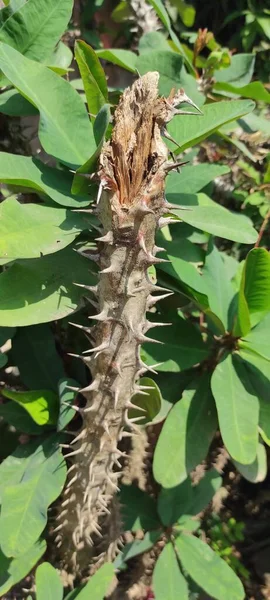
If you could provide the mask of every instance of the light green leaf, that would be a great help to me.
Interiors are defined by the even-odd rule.
[[[114,568],[111,563],[107,563],[98,569],[98,570],[90,579],[80,593],[76,596],[76,600],[103,600],[104,596],[107,594],[109,587],[114,575]]]
[[[45,562],[38,566],[36,573],[36,594],[37,600],[62,600],[64,590],[58,573],[54,567],[48,562]]]
[[[159,84],[159,92],[161,95],[168,96],[173,88],[178,89],[184,87],[186,93],[197,105],[202,106],[205,101],[204,95],[198,91],[197,84],[195,78],[188,74],[183,63],[183,58],[181,55],[172,52],[169,50],[155,50],[146,52],[142,54],[137,58],[136,65],[138,72],[142,75],[150,71],[158,71],[160,75]]]
[[[92,115],[97,115],[102,106],[108,102],[108,93],[106,76],[95,51],[87,44],[81,40],[75,42],[75,55],[83,82],[89,111]]]
[[[5,388],[1,391],[3,396],[16,402],[25,409],[34,421],[39,425],[56,424],[59,407],[59,402],[55,393],[49,390],[27,391],[22,392],[6,389]]]
[[[172,543],[167,543],[159,556],[154,568],[153,577],[153,588],[156,600],[177,600],[177,598],[184,600],[188,600],[189,596],[188,586],[186,580],[181,571]]]
[[[231,62],[230,66],[225,69],[219,69],[214,72],[214,77],[216,82],[224,82],[229,83],[233,85],[238,88],[240,88],[246,85],[251,81],[254,69],[255,61],[255,54],[243,54],[239,53],[231,56]]]
[[[35,258],[56,252],[64,248],[74,240],[83,230],[91,228],[91,222],[88,215],[71,212],[67,209],[57,207],[57,208],[40,204],[21,204],[15,199],[11,198],[3,201],[0,206],[0,257],[10,259]]]
[[[218,92],[221,91],[229,92],[230,95],[239,96],[261,102],[270,103],[270,95],[267,91],[263,84],[259,81],[254,81],[241,87],[236,86],[226,82],[218,82],[214,85],[213,89]]]
[[[255,242],[257,238],[257,231],[253,228],[251,220],[244,215],[230,212],[229,210],[211,200],[209,197],[202,193],[195,195],[176,195],[175,201],[183,206],[190,206],[191,210],[177,210],[173,209],[172,213],[179,217],[185,222],[197,228],[207,232],[213,235],[241,243],[251,244]]]
[[[122,507],[122,514],[124,529],[126,531],[131,531],[135,532],[139,530],[149,530],[158,528],[160,525],[160,521],[157,513],[155,500],[144,492],[134,485],[122,485],[119,494],[119,500]]]
[[[228,122],[233,121],[250,112],[255,108],[255,103],[249,100],[234,100],[232,101],[224,101],[208,104],[203,106],[203,115],[193,116],[183,115],[175,117],[168,127],[168,130],[172,136],[179,144],[179,148],[175,150],[175,145],[169,144],[173,151],[177,154],[189,147],[196,145],[223,125]]]
[[[71,190],[73,176],[68,172],[53,168],[44,164],[36,158],[29,157],[2,152],[0,152],[0,182],[10,184],[24,188],[29,188],[33,190],[47,195],[58,204],[65,206],[74,208],[87,206],[91,199],[90,195],[72,197]]]
[[[164,25],[176,47],[179,51],[185,58],[186,62],[188,65],[191,72],[194,72],[194,68],[192,64],[188,58],[184,49],[177,36],[171,27],[170,20],[167,12],[162,0],[148,0],[155,10],[159,18]]]
[[[267,458],[265,448],[263,444],[259,443],[258,445],[257,454],[255,459],[253,463],[247,465],[243,465],[235,460],[234,462],[235,466],[244,478],[254,484],[265,480],[267,473]],[[269,418],[269,411],[268,416]]]
[[[149,388],[153,388],[147,391],[147,395],[143,394],[139,392],[132,396],[132,403],[145,411],[145,417],[141,410],[130,409],[129,414],[130,418],[143,417],[140,421],[140,425],[145,425],[149,423],[155,422],[155,419],[160,411],[162,404],[162,396],[159,388],[156,382],[152,379],[148,377],[144,377],[140,379],[140,385],[148,386]]]
[[[104,49],[96,51],[96,55],[100,58],[117,65],[131,72],[136,73],[136,65],[137,55],[129,50],[114,48],[110,49]]]
[[[242,277],[240,287],[240,294],[244,295],[250,316],[251,327],[257,325],[270,309],[270,254],[265,248],[255,248],[250,251],[246,259],[242,273]],[[249,332],[249,328],[240,332],[244,336]]]
[[[60,403],[59,410],[59,414],[57,422],[57,431],[63,430],[72,419],[76,413],[76,410],[73,409],[72,406],[75,402],[76,392],[66,388],[67,386],[80,387],[80,385],[76,380],[63,378],[58,382],[59,398]],[[66,405],[70,403],[70,407]]]
[[[211,240],[209,243],[204,266],[202,279],[205,285],[210,307],[214,314],[216,314],[224,325],[224,333],[228,326],[228,313],[231,301],[234,295],[234,291],[226,276],[225,265],[221,254],[214,245]]]
[[[42,532],[47,522],[47,508],[61,493],[66,477],[66,466],[57,444],[51,442],[52,445],[49,454],[45,456],[36,469],[26,471],[25,476],[25,480],[13,485],[7,485],[4,490],[2,496],[2,505],[0,522],[1,526],[0,539],[2,549],[6,556],[17,557],[26,552],[36,541]]]
[[[0,592],[1,596],[5,594],[16,584],[25,578],[39,560],[46,550],[46,543],[44,540],[38,541],[25,553],[16,558],[11,559],[6,557],[0,549]]]
[[[269,342],[270,328],[270,311],[257,326],[247,335],[245,337],[243,341],[246,348],[254,351],[261,356],[270,361],[270,346]]]
[[[244,365],[247,372],[248,377],[259,399],[269,403],[270,393],[270,367],[269,362],[270,361],[253,351],[251,347],[248,347],[244,342],[239,343],[240,349],[239,354],[244,361]]]
[[[218,491],[222,483],[222,479],[214,468],[206,472],[204,476],[197,485],[193,486],[190,478],[186,479],[183,483],[171,488],[163,488],[160,493],[158,499],[158,512],[164,525],[169,526],[178,523],[184,526],[190,516],[195,517],[208,506],[216,492]]]
[[[203,376],[185,391],[181,400],[174,405],[165,421],[157,443],[154,455],[153,470],[155,479],[164,487],[169,488],[176,486],[185,480],[190,472],[204,459],[217,428],[217,417],[213,399],[209,384],[209,374]],[[205,424],[199,436],[198,432],[201,426],[201,423]],[[193,443],[196,438],[196,444]]]
[[[254,461],[257,453],[258,435],[259,403],[254,391],[250,384],[243,364],[237,356],[228,355],[223,361],[218,364],[212,376],[211,385],[216,404],[221,434],[225,445],[232,458],[243,464],[249,464]]]
[[[28,59],[9,46],[0,43],[0,67],[6,76],[24,97],[37,107],[40,113],[39,134],[40,141],[45,151],[64,163],[76,168],[85,162],[95,150],[95,143],[92,128],[85,106],[79,95],[70,84],[46,67]]]
[[[76,282],[91,285],[95,282],[93,276],[89,273],[87,259],[79,256],[69,247],[59,252],[37,259],[29,259],[14,264],[0,275],[0,326],[24,326],[48,322],[60,319],[75,311],[82,302],[82,289],[72,283]]]
[[[187,3],[183,0],[173,0],[173,4],[177,7],[178,11],[179,14],[183,22],[186,27],[193,27],[196,15],[196,9],[191,4]]]
[[[176,549],[183,567],[198,586],[202,588],[209,595],[217,600],[244,600],[245,592],[241,581],[227,563],[205,543],[199,539],[193,536],[182,534],[175,541]]]
[[[208,350],[206,345],[203,341],[200,332],[190,322],[179,317],[173,324],[173,326],[155,328],[150,338],[158,340],[163,342],[163,344],[145,343],[143,349],[147,360],[147,364],[153,364],[159,362],[163,362],[161,366],[156,367],[158,371],[163,371],[178,372],[191,367],[195,364],[200,362],[206,358],[208,354]]]
[[[30,58],[41,62],[50,56],[56,44],[65,30],[72,14],[73,2],[72,0],[40,0],[29,0],[21,6],[5,21],[0,29],[0,41],[11,46],[26,56]]]
[[[168,50],[172,51],[172,50],[168,41],[163,33],[159,31],[149,31],[141,36],[139,40],[138,49],[140,55],[144,52],[148,52],[154,50],[163,50],[168,51]]]
[[[186,165],[180,173],[173,173],[169,174],[166,180],[166,196],[169,202],[174,202],[174,195],[191,194],[197,193],[210,183],[214,179],[230,172],[230,170],[227,166],[207,163],[192,165]]]

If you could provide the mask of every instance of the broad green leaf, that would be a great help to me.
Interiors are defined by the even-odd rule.
[[[52,54],[46,61],[46,65],[52,68],[55,67],[62,69],[66,72],[70,66],[73,59],[73,53],[69,46],[60,40],[57,45]]]
[[[177,522],[184,525],[189,516],[195,516],[205,509],[211,501],[213,497],[220,487],[222,483],[222,479],[215,469],[210,469],[204,476],[196,486],[193,486],[190,478],[186,479],[183,483],[171,488],[163,488],[160,493],[158,499],[158,512],[164,525],[166,526],[173,525]]]
[[[41,256],[54,253],[64,248],[74,240],[83,230],[91,228],[91,222],[85,213],[80,214],[72,212],[65,208],[55,207],[38,204],[21,204],[15,199],[11,198],[3,201],[0,206],[0,257],[9,259],[38,258]]]
[[[270,361],[270,346],[269,342],[270,328],[270,311],[263,319],[260,323],[255,326],[243,340],[246,348],[254,351],[261,356]]]
[[[194,581],[200,587],[208,594],[217,600],[244,600],[245,592],[241,581],[227,563],[205,543],[199,539],[193,536],[182,534],[175,541],[176,549],[183,567]]]
[[[163,531],[159,530],[157,531],[153,531],[147,532],[142,540],[136,540],[126,545],[121,553],[119,554],[114,562],[114,568],[118,569],[124,566],[125,562],[151,549],[159,539]]]
[[[0,93],[0,113],[10,116],[22,116],[37,115],[38,111],[33,105],[14,89],[13,88]]]
[[[224,101],[208,104],[203,106],[203,114],[194,116],[184,115],[176,116],[169,125],[168,129],[173,138],[179,143],[179,148],[175,150],[175,145],[170,144],[170,146],[176,154],[183,152],[184,149],[196,145],[223,125],[228,122],[233,121],[250,112],[254,109],[255,103],[249,100],[236,100],[232,101]]]
[[[141,410],[131,409],[130,408],[129,415],[131,418],[142,417],[140,421],[140,425],[145,425],[154,421],[160,411],[162,404],[162,396],[159,388],[156,382],[152,379],[148,377],[144,377],[140,379],[140,385],[147,386],[152,389],[147,389],[147,395],[143,394],[139,392],[132,396],[132,403],[145,411],[145,416]]]
[[[171,326],[161,327],[151,330],[151,338],[163,342],[163,344],[145,343],[143,349],[146,356],[147,364],[151,364],[163,362],[161,366],[156,367],[158,371],[164,371],[177,372],[189,368],[205,359],[208,355],[208,350],[206,345],[203,341],[201,334],[190,322],[180,317]]]
[[[173,545],[169,542],[165,546],[159,556],[154,568],[153,577],[153,588],[156,600],[175,600],[178,598],[182,600],[188,600],[189,594],[187,583],[185,578],[180,569],[179,561],[177,559]]]
[[[63,430],[72,419],[76,413],[76,409],[75,411],[71,406],[75,403],[76,393],[77,392],[67,389],[67,386],[80,387],[77,381],[70,379],[61,379],[58,383],[59,399],[60,403],[59,410],[59,414],[57,422],[57,431]],[[70,403],[70,407],[66,405]]]
[[[56,445],[52,444],[51,450],[38,467],[25,475],[25,481],[12,485],[7,485],[4,490],[2,496],[2,503],[0,523],[1,527],[0,537],[1,547],[6,556],[11,556],[15,557],[25,553],[36,541],[42,532],[47,522],[47,508],[59,495],[63,488],[66,476],[66,466],[61,453]]]
[[[40,565],[39,565],[36,571],[36,596],[37,600],[62,600],[64,590],[58,573],[54,567],[48,562],[44,562]]]
[[[246,85],[251,81],[254,69],[255,61],[255,54],[243,54],[239,53],[231,56],[231,63],[229,67],[225,69],[219,69],[214,72],[214,77],[216,82],[226,82],[231,84],[238,88],[240,88]]]
[[[93,128],[94,135],[97,147],[93,154],[76,172],[72,186],[72,193],[77,194],[87,194],[89,186],[89,181],[84,177],[80,176],[80,174],[85,174],[94,172],[96,168],[98,159],[104,143],[106,131],[107,131],[110,121],[110,108],[108,104],[104,104],[101,108],[95,120]]]
[[[0,181],[4,183],[10,184],[24,188],[30,188],[35,191],[43,193],[47,195],[58,204],[69,207],[83,207],[88,205],[91,199],[89,196],[72,196],[71,189],[73,177],[71,173],[50,167],[35,158],[11,154],[10,153],[0,152]]]
[[[114,574],[114,569],[113,564],[109,563],[105,563],[102,567],[100,567],[96,573],[92,576],[88,582],[76,597],[76,600],[103,600],[107,593],[111,582],[113,578]]]
[[[16,558],[7,558],[0,549],[0,593],[2,598],[13,586],[25,578],[39,560],[46,550],[46,543],[44,540],[38,541],[25,553]]]
[[[45,324],[19,328],[13,341],[12,346],[12,361],[19,369],[21,381],[31,390],[43,389],[52,390],[58,394],[58,381],[65,376],[64,366],[55,346],[55,338],[49,325]]]
[[[30,58],[41,62],[50,56],[56,44],[65,30],[72,14],[73,2],[72,0],[40,0],[29,0],[21,6],[5,21],[0,29],[0,41],[11,46],[26,56]]]
[[[234,462],[235,466],[244,478],[254,484],[265,480],[267,473],[267,457],[264,445],[260,443],[258,445],[257,454],[255,459],[253,463],[247,465],[243,465],[235,460]],[[269,411],[268,416],[269,418]]]
[[[258,436],[259,403],[254,391],[250,384],[242,361],[236,356],[233,357],[229,354],[223,361],[218,364],[212,376],[211,385],[217,408],[220,429],[224,444],[233,459],[243,464],[251,464],[255,459],[257,450]]]
[[[252,244],[256,242],[257,238],[257,231],[253,228],[251,220],[244,215],[233,213],[221,205],[217,204],[204,194],[200,193],[196,195],[182,195],[171,194],[176,202],[183,206],[190,206],[190,210],[182,210],[180,205],[179,210],[173,209],[172,213],[179,217],[185,222],[197,228],[207,232],[213,235],[241,243]]]
[[[234,291],[226,276],[225,265],[221,254],[214,245],[212,240],[209,243],[204,265],[202,279],[205,285],[210,307],[214,314],[216,314],[224,325],[224,333],[228,326],[228,315],[230,304],[234,295]]]
[[[194,245],[189,240],[183,239],[180,244],[178,240],[166,242],[163,238],[161,244],[165,248],[167,257],[170,262],[159,265],[159,269],[167,273],[173,277],[178,281],[182,282],[198,292],[205,295],[207,294],[207,289],[197,268],[196,269],[196,264],[203,262],[203,253],[199,247]],[[206,300],[207,306],[209,302]]]
[[[254,81],[241,87],[236,86],[226,82],[218,82],[215,84],[213,89],[218,92],[223,91],[228,92],[233,95],[237,95],[245,98],[249,98],[253,100],[261,102],[270,103],[270,95],[264,86],[260,81]]]
[[[166,29],[169,33],[171,38],[179,52],[184,56],[187,63],[191,72],[194,72],[194,68],[177,36],[174,32],[172,28],[171,29],[170,19],[167,12],[162,0],[148,0],[155,10],[159,18],[164,25]]]
[[[253,260],[248,261],[248,257],[251,256],[253,251],[251,251],[246,259],[243,267],[242,272],[239,290],[237,300],[237,312],[233,329],[233,334],[240,337],[248,334],[251,328],[251,324],[249,304],[248,295],[250,292],[250,278],[255,275],[254,270],[249,268],[252,267]]]
[[[5,388],[1,391],[3,396],[14,401],[24,408],[35,422],[38,425],[56,424],[59,407],[59,402],[55,393],[49,390],[29,391],[25,391],[21,392]]]
[[[70,84],[45,66],[28,59],[9,46],[0,42],[0,67],[6,76],[24,97],[37,107],[40,113],[39,132],[40,141],[45,151],[60,161],[74,168],[84,163],[95,150],[95,144],[92,127],[84,104],[79,95]]]
[[[75,42],[75,55],[83,82],[89,111],[92,115],[97,115],[102,106],[108,102],[108,93],[106,77],[103,69],[97,56],[95,51],[87,44],[81,40]]]
[[[251,328],[258,324],[261,319],[270,311],[270,254],[265,248],[255,248],[250,251],[246,259],[242,273],[241,288],[245,298],[250,316]],[[250,330],[241,331],[242,335],[246,335]]]
[[[27,411],[18,404],[12,401],[5,403],[0,405],[0,415],[5,421],[7,423],[15,428],[19,432],[20,432],[32,435],[41,435],[48,428],[41,426],[37,425],[33,420]]]
[[[136,65],[137,55],[129,50],[114,48],[108,49],[97,50],[96,53],[97,56],[102,59],[117,65],[133,73],[136,73]]]
[[[214,179],[230,172],[229,168],[224,165],[206,163],[193,165],[186,165],[180,173],[173,173],[169,174],[166,180],[166,196],[169,202],[174,202],[173,197],[170,201],[170,194],[193,194],[198,192],[210,183]]]
[[[82,303],[82,289],[72,283],[76,282],[91,285],[94,281],[94,277],[89,273],[87,259],[81,257],[69,247],[59,252],[37,259],[29,259],[14,264],[0,275],[0,326],[24,326],[48,322],[60,319],[74,312]]]
[[[240,347],[239,354],[244,361],[245,361],[244,366],[247,371],[248,377],[259,399],[269,403],[270,393],[270,369],[269,360],[268,360],[255,352],[250,348],[241,342],[239,345]]]
[[[139,40],[138,48],[139,54],[140,54],[154,50],[171,50],[170,44],[163,33],[159,31],[149,31],[141,36]]]
[[[203,376],[197,381],[192,384],[189,389],[185,391],[182,399],[173,406],[164,424],[157,443],[154,455],[153,470],[155,479],[164,487],[169,488],[176,486],[185,480],[190,472],[206,457],[210,444],[217,429],[217,417],[213,399],[209,384],[209,374]],[[198,434],[202,423],[204,424],[203,429],[198,437]],[[196,444],[193,443],[196,438]]]
[[[188,74],[183,63],[183,58],[181,55],[172,52],[169,50],[154,50],[142,54],[137,58],[136,65],[138,72],[142,75],[150,71],[158,71],[160,76],[159,81],[159,91],[161,95],[168,96],[173,88],[178,89],[184,87],[186,93],[197,105],[202,106],[205,101],[204,95],[198,91],[197,84],[195,78]]]
[[[149,530],[158,528],[160,525],[160,521],[157,513],[155,500],[149,496],[143,491],[134,485],[122,485],[119,495],[120,503],[122,507],[122,515],[124,523],[124,527],[125,531],[136,531],[144,529]]]

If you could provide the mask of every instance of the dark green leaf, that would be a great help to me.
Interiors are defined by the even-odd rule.
[[[239,54],[231,55],[231,63],[228,68],[216,70],[214,74],[215,80],[217,82],[226,82],[231,84],[238,88],[240,88],[244,86],[250,82],[252,78],[255,62],[255,54]]]
[[[37,425],[47,425],[56,423],[59,407],[59,403],[58,398],[54,392],[48,390],[30,391],[25,391],[21,392],[7,389],[2,389],[2,395],[18,403],[21,407],[25,409]]]
[[[245,336],[244,340],[245,346],[247,349],[249,348],[254,351],[268,360],[270,360],[270,346],[269,342],[270,326],[270,311],[269,314],[266,316],[264,318],[249,334]]]
[[[36,573],[36,596],[37,600],[62,600],[64,590],[58,573],[51,564],[47,562],[43,562],[42,564],[38,566]]]
[[[270,256],[268,251],[263,248],[255,248],[250,251],[246,259],[242,273],[242,277],[240,289],[244,295],[250,316],[251,327],[254,327],[263,317],[266,313],[270,311]],[[247,328],[240,333],[245,336],[250,331]]]
[[[92,115],[97,115],[102,106],[108,102],[108,93],[106,77],[104,71],[94,50],[82,40],[78,40],[75,44],[75,55],[83,82],[89,111]]]
[[[211,385],[217,408],[219,422],[221,434],[225,445],[232,458],[243,464],[250,464],[255,460],[257,451],[258,435],[259,403],[253,389],[250,384],[243,362],[236,356],[228,355],[223,361],[218,364],[212,376]]]
[[[188,600],[189,596],[188,586],[186,580],[181,571],[179,563],[173,546],[171,543],[167,543],[159,556],[154,568],[153,577],[153,588],[156,600],[177,600],[177,598],[184,600]]]
[[[234,292],[232,287],[226,276],[225,265],[221,254],[214,245],[212,240],[209,243],[204,266],[202,279],[205,284],[207,294],[210,307],[214,314],[218,316],[224,326],[223,333],[228,327],[228,315],[229,307],[233,297]]]
[[[159,31],[149,31],[140,37],[138,46],[139,54],[141,54],[144,52],[148,52],[152,50],[171,50],[169,43],[164,34]]]
[[[10,116],[22,116],[37,115],[38,111],[33,105],[14,89],[10,89],[5,91],[0,94],[0,113]]]
[[[8,78],[21,94],[37,107],[40,113],[39,134],[40,141],[45,151],[69,166],[76,167],[81,166],[95,150],[95,144],[92,127],[84,104],[79,95],[70,84],[45,66],[28,59],[9,46],[0,43],[0,67]]]
[[[161,530],[153,531],[147,532],[142,540],[136,540],[130,543],[125,546],[123,552],[119,554],[114,563],[114,568],[118,569],[124,566],[125,562],[151,549],[161,536]]]
[[[253,463],[247,465],[243,465],[234,460],[234,463],[238,470],[244,478],[254,484],[265,480],[267,473],[267,457],[264,445],[259,443],[258,445],[257,454],[255,459]],[[269,411],[267,416],[269,417]]]
[[[137,393],[132,396],[132,404],[134,404],[145,411],[145,417],[144,415],[141,410],[131,409],[129,413],[130,418],[143,417],[140,421],[140,425],[144,425],[150,423],[154,421],[160,411],[162,403],[162,396],[159,388],[156,382],[152,379],[148,377],[140,378],[140,385],[151,387],[152,389],[147,390],[147,395],[143,394]]]
[[[46,542],[43,540],[35,543],[28,551],[17,558],[7,558],[0,549],[0,595],[5,594],[17,583],[24,579],[25,577],[32,569],[44,553],[46,549]]]
[[[132,485],[129,486],[123,485],[119,495],[120,503],[123,507],[122,510],[122,514],[124,521],[124,527],[125,531],[133,531],[135,532],[139,530],[145,529],[149,530],[158,528],[160,525],[160,521],[156,509],[156,504],[154,499],[138,488]]]
[[[0,327],[0,347],[4,345],[6,341],[13,338],[16,332],[16,328],[12,327]]]
[[[26,411],[18,404],[11,401],[0,405],[0,416],[3,417],[6,422],[12,426],[18,430],[16,431],[34,435],[41,435],[44,431],[44,427],[37,425]]]
[[[247,347],[246,344],[241,342],[239,354],[244,361],[245,368],[247,372],[248,377],[258,397],[266,402],[269,402],[270,394],[270,368],[269,361],[255,352],[252,351],[251,347]]]
[[[243,600],[245,596],[244,588],[240,580],[234,572],[220,556],[211,549],[210,546],[193,536],[182,534],[175,541],[176,549],[179,555],[180,561],[183,567],[194,581],[199,586],[211,596],[217,600],[228,600],[228,596],[232,600]]]

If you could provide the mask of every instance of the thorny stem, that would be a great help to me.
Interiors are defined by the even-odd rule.
[[[86,406],[81,411],[83,423],[81,430],[71,447],[73,462],[56,528],[58,532],[57,541],[61,548],[63,562],[81,570],[89,566],[89,562],[97,547],[111,560],[114,556],[121,531],[117,505],[113,500],[121,473],[122,453],[119,449],[119,442],[125,435],[132,435],[137,426],[129,416],[133,395],[139,391],[146,393],[138,384],[139,378],[147,369],[140,357],[141,344],[150,339],[145,335],[153,325],[146,319],[146,312],[168,291],[153,285],[148,276],[148,267],[163,261],[156,256],[160,249],[155,246],[156,229],[171,220],[162,218],[173,208],[164,199],[166,173],[174,167],[168,160],[169,151],[161,136],[166,135],[166,124],[177,114],[183,114],[176,107],[184,101],[195,106],[182,90],[171,93],[168,99],[158,97],[158,73],[152,72],[140,78],[125,91],[115,112],[115,123],[111,141],[105,144],[101,153],[99,170],[100,190],[96,212],[103,226],[103,235],[97,239],[97,259],[100,270],[98,286],[86,290],[95,295],[99,313],[89,317],[98,323],[92,327],[83,328],[93,341],[93,346],[81,358],[91,371],[92,382],[80,392],[86,397]],[[89,551],[94,544],[95,550]],[[161,290],[161,295],[154,295]]]

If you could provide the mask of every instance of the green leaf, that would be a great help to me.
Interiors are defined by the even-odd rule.
[[[177,598],[181,598],[181,600],[188,600],[189,596],[189,592],[186,580],[181,571],[178,559],[177,558],[172,543],[167,543],[159,556],[154,568],[153,577],[153,588],[156,600],[176,600]]]
[[[118,569],[124,566],[125,562],[151,549],[161,536],[162,532],[161,529],[157,531],[153,531],[147,532],[142,540],[136,540],[130,543],[125,546],[123,552],[119,553],[114,563],[114,568]]]
[[[214,85],[213,89],[218,92],[221,91],[229,92],[232,95],[237,95],[245,98],[249,98],[256,101],[261,102],[270,103],[270,95],[264,86],[260,81],[254,81],[241,87],[236,86],[226,82],[218,82]]]
[[[211,385],[216,404],[221,434],[225,445],[232,458],[243,464],[251,464],[255,459],[257,450],[258,438],[258,429],[259,407],[258,399],[250,385],[244,366],[239,357],[228,355],[223,361],[218,364],[212,376]]]
[[[0,415],[5,421],[7,423],[15,428],[19,432],[26,433],[32,435],[40,435],[46,431],[47,427],[37,425],[30,416],[28,412],[18,404],[11,401],[0,405]]]
[[[181,194],[193,194],[198,192],[210,183],[214,179],[230,172],[229,168],[227,166],[223,165],[203,163],[204,164],[190,165],[186,165],[180,173],[173,173],[169,174],[166,180],[166,196],[169,202],[174,202],[174,197],[170,199],[170,195],[175,194],[179,195],[179,190],[181,190]]]
[[[0,93],[0,113],[10,116],[28,116],[37,115],[38,111],[33,105],[14,89],[13,88]]]
[[[246,282],[248,282],[247,259],[246,260],[243,267],[242,272],[239,290],[237,300],[237,312],[233,329],[233,334],[240,337],[246,335],[251,330],[250,313],[246,295],[246,288],[248,291],[248,287],[246,287]]]
[[[60,319],[74,312],[82,303],[82,289],[72,283],[76,282],[90,285],[94,283],[93,275],[89,274],[87,259],[81,257],[69,247],[59,252],[37,259],[22,261],[14,264],[0,275],[0,325],[15,326],[23,326],[48,322]]]
[[[78,214],[64,208],[57,208],[40,204],[21,204],[14,197],[3,201],[0,206],[0,257],[10,259],[37,258],[44,255],[56,252],[64,248],[69,244],[84,230],[91,228],[91,222],[88,216],[83,213]]]
[[[47,438],[42,444],[39,439],[33,440],[26,444],[21,444],[15,448],[15,450],[0,464],[0,494],[2,495],[6,488],[11,485],[15,485],[21,481],[27,480],[31,474],[33,470],[38,469],[40,465],[45,459],[45,455],[51,452],[52,444],[51,439]]]
[[[211,240],[209,243],[204,266],[202,279],[205,284],[207,294],[210,307],[214,314],[218,316],[224,326],[223,333],[228,327],[228,313],[231,301],[234,295],[234,291],[226,275],[225,265],[221,254]]]
[[[40,565],[39,565],[36,571],[36,594],[37,600],[62,600],[64,590],[58,573],[54,567],[48,562],[44,562]]]
[[[176,549],[183,567],[194,581],[200,587],[208,594],[217,600],[228,600],[228,596],[232,600],[244,600],[245,592],[241,581],[227,563],[205,543],[193,536],[182,534],[175,541]]]
[[[13,341],[12,348],[12,359],[14,364],[18,367],[22,382],[29,388],[35,390],[44,388],[58,393],[58,381],[65,376],[65,372],[62,361],[55,347],[55,339],[50,326],[46,324],[41,325],[19,328]]]
[[[24,97],[37,107],[40,113],[39,132],[40,141],[45,151],[63,163],[76,168],[85,162],[95,150],[95,144],[92,127],[84,104],[79,95],[69,83],[54,73],[44,65],[31,61],[6,44],[0,43],[0,67],[6,76]]]
[[[153,364],[159,362],[163,362],[161,366],[156,367],[158,371],[164,371],[177,372],[189,368],[205,359],[209,353],[206,345],[203,341],[201,334],[190,322],[180,317],[171,326],[159,328],[153,331],[151,338],[163,342],[164,345],[149,343],[144,343],[144,352],[146,356],[147,364]]]
[[[0,522],[1,526],[0,539],[1,543],[1,547],[6,556],[19,556],[29,549],[36,541],[42,532],[47,522],[47,510],[49,505],[58,497],[62,490],[66,476],[66,466],[54,435],[54,437],[48,440],[49,449],[49,453],[45,456],[44,447],[44,442],[40,447],[39,451],[43,454],[43,459],[38,466],[29,471],[29,466],[24,475],[25,479],[19,483],[6,485],[2,495],[2,505]]]
[[[11,46],[23,54],[30,58],[41,62],[50,56],[56,44],[66,29],[72,13],[73,4],[72,0],[40,0],[28,0],[14,12],[4,23],[0,29],[0,41]]]
[[[93,575],[85,586],[76,597],[76,600],[103,600],[108,591],[109,586],[112,581],[114,574],[114,566],[110,563],[106,563],[101,567],[99,568],[97,572]]]
[[[222,479],[215,469],[210,469],[195,487],[189,478],[179,485],[167,489],[163,488],[160,493],[158,499],[158,512],[164,525],[167,526],[173,525],[177,522],[183,524],[183,528],[190,516],[196,516],[209,505],[213,497],[220,487],[222,483]]]
[[[169,414],[164,424],[157,443],[154,455],[153,470],[155,479],[164,487],[173,487],[179,484],[186,479],[189,473],[206,457],[210,444],[217,429],[217,417],[213,399],[209,383],[209,375],[206,374],[190,385],[190,389],[185,391],[181,400],[174,405]],[[197,435],[202,423],[204,423],[203,430],[199,436]],[[196,444],[193,443],[196,438]]]
[[[136,65],[138,72],[142,75],[150,71],[158,71],[160,76],[159,81],[159,91],[161,95],[168,96],[173,88],[178,89],[184,87],[186,93],[197,105],[202,106],[205,101],[204,95],[198,91],[197,84],[195,78],[188,74],[183,63],[183,58],[181,55],[172,52],[169,50],[155,50],[146,52],[142,54],[137,58]]]
[[[243,54],[239,53],[231,56],[231,62],[230,66],[225,69],[219,69],[214,72],[214,77],[216,82],[224,82],[229,83],[233,85],[238,88],[243,87],[251,81],[254,69],[255,63],[255,54]]]
[[[238,470],[244,478],[252,483],[258,483],[265,480],[267,473],[267,457],[264,445],[260,443],[258,445],[257,454],[255,459],[253,463],[247,465],[243,465],[235,460],[234,463]],[[269,411],[268,416],[269,418]]]
[[[75,55],[83,82],[89,111],[91,114],[96,115],[104,104],[108,103],[108,93],[106,76],[95,51],[87,44],[83,41],[79,40],[75,44]]]
[[[122,515],[124,522],[124,530],[136,532],[136,531],[144,529],[149,530],[158,528],[160,525],[160,521],[157,513],[155,500],[149,496],[144,492],[134,485],[122,485],[119,496],[120,503],[122,507]]]
[[[187,3],[183,0],[173,0],[173,4],[177,7],[178,11],[179,14],[183,22],[186,27],[192,27],[194,24],[195,19],[196,15],[196,9],[191,4]]]
[[[244,295],[250,316],[251,327],[253,327],[259,323],[266,313],[270,311],[270,256],[268,251],[263,248],[255,248],[250,251],[246,259],[242,273],[242,277],[240,287],[240,293],[245,294]],[[249,329],[244,329],[240,334],[245,336],[249,331]]]
[[[140,55],[144,52],[148,52],[154,50],[171,50],[169,43],[164,34],[159,31],[149,31],[141,36],[139,40],[138,49]]]
[[[72,419],[77,412],[71,406],[75,403],[76,393],[77,392],[67,389],[67,386],[80,387],[77,381],[72,379],[67,379],[63,378],[58,382],[59,398],[60,401],[59,414],[57,422],[57,431],[64,430],[67,425]],[[70,403],[70,407],[68,406],[66,405]]]
[[[159,18],[164,25],[166,29],[169,33],[171,38],[179,52],[184,56],[187,64],[191,72],[194,72],[194,68],[177,36],[174,32],[172,28],[171,29],[170,19],[163,3],[162,0],[148,0],[155,10]]]
[[[162,405],[162,396],[159,388],[156,382],[152,379],[148,377],[144,377],[140,379],[140,385],[147,386],[152,389],[147,390],[147,395],[143,394],[139,392],[132,396],[132,403],[145,411],[145,416],[143,415],[141,410],[132,409],[129,411],[129,415],[131,418],[142,417],[140,421],[140,425],[145,425],[153,422],[159,413]]]
[[[246,335],[243,341],[246,348],[254,351],[261,356],[270,361],[270,347],[269,343],[270,325],[270,311],[257,326],[252,329],[248,335]]]
[[[244,365],[247,372],[248,377],[259,399],[269,403],[270,393],[270,377],[269,360],[252,351],[252,349],[248,347],[243,343],[241,341],[239,354],[244,361]]]
[[[3,388],[2,393],[3,396],[16,402],[25,409],[37,425],[56,424],[59,406],[58,398],[55,393],[49,390],[27,391],[20,392]]]
[[[172,213],[185,222],[197,228],[214,235],[240,243],[252,244],[256,242],[258,235],[251,222],[246,216],[231,212],[222,206],[217,204],[204,194],[201,193],[196,195],[173,195],[176,202],[183,206],[190,206],[191,210],[181,210],[180,206],[178,210],[173,210]]]
[[[100,58],[107,61],[119,66],[133,73],[136,73],[136,65],[137,55],[129,50],[112,48],[112,49],[97,50],[96,55]]]
[[[0,595],[5,594],[16,584],[25,578],[39,560],[46,550],[46,543],[43,539],[42,541],[37,541],[28,551],[17,558],[7,558],[0,549]]]
[[[179,144],[179,148],[175,151],[175,145],[170,145],[173,150],[177,154],[189,147],[196,145],[215,131],[224,124],[239,118],[253,110],[255,106],[254,102],[247,100],[236,100],[232,101],[224,101],[208,104],[203,106],[203,115],[193,116],[183,115],[175,117],[168,127],[168,131]]]
[[[0,152],[0,182],[28,188],[47,195],[58,204],[69,207],[83,207],[88,205],[92,197],[86,196],[79,196],[73,197],[71,193],[71,189],[73,177],[71,173],[62,171],[48,166],[44,164],[36,158],[10,154],[11,153]]]

